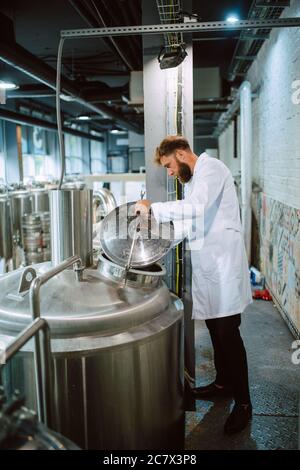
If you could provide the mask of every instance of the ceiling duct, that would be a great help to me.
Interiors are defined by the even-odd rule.
[[[8,44],[4,41],[0,41],[0,60],[30,77],[56,91],[56,71],[47,64],[16,43],[14,44]],[[142,129],[136,124],[128,122],[125,116],[120,113],[115,111],[105,104],[99,104],[95,105],[87,101],[86,97],[81,91],[77,85],[66,77],[61,77],[61,90],[63,94],[70,95],[72,101],[77,102],[91,111],[102,116],[111,118],[123,127],[134,132],[141,133]]]

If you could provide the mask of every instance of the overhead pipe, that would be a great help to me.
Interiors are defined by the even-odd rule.
[[[131,52],[131,56],[134,60],[135,64],[141,63],[137,56],[137,44],[136,46],[132,43],[139,40],[135,37],[131,38],[126,38],[125,49]],[[108,2],[105,0],[100,0],[102,8],[106,11],[106,15],[111,19],[112,24],[117,25],[119,22],[117,17],[116,17],[112,8],[112,2]],[[122,14],[124,18],[121,23],[130,25],[130,20],[128,23],[128,17],[126,14],[126,7],[118,11],[118,15]],[[141,66],[138,67],[136,66],[130,70],[138,70]],[[102,16],[101,18],[102,22],[104,21]],[[111,40],[115,40],[112,37]],[[98,12],[99,14],[99,9]]]
[[[51,131],[57,131],[57,127],[56,123],[51,122],[37,118],[24,114],[9,110],[2,107],[0,109],[0,119],[14,123],[27,125],[31,126],[35,126]],[[100,142],[104,142],[104,138],[90,134],[85,132],[63,126],[62,131],[64,133],[74,135],[79,137]]]
[[[56,71],[47,64],[16,43],[14,45],[8,44],[4,41],[0,41],[0,60],[30,77],[56,91]],[[141,133],[142,129],[137,125],[128,122],[125,116],[112,110],[109,106],[102,104],[95,105],[87,101],[85,96],[73,82],[67,78],[62,76],[61,79],[61,93],[69,95],[71,99],[97,114],[115,120],[120,126],[137,133]]]
[[[69,2],[76,11],[87,24],[91,27],[99,27],[99,23],[86,7],[86,6],[82,4],[80,0],[69,0]],[[130,60],[128,59],[127,54],[123,53],[112,37],[104,38],[104,40],[108,45],[120,58],[128,70],[132,71],[134,68]],[[106,25],[98,10],[98,17],[100,21],[100,27],[106,28]]]

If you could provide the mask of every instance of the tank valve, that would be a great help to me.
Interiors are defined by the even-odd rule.
[[[84,280],[83,277],[83,272],[85,268],[86,267],[82,265],[82,261],[80,260],[76,262],[73,269],[74,269],[76,275],[76,279],[78,282],[82,282]]]

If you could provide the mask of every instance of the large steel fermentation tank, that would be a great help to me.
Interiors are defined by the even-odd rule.
[[[35,188],[30,190],[30,195],[32,206],[32,212],[49,212],[49,191],[43,188]]]
[[[11,212],[10,205],[10,201],[8,195],[4,193],[0,195],[0,258],[7,260],[11,259],[13,255],[12,234]]]
[[[23,190],[16,190],[18,191],[13,191],[9,193],[11,207],[13,234],[16,243],[23,246],[22,227],[22,219],[23,215],[32,213],[32,198],[29,191]]]
[[[181,301],[169,292],[163,281],[165,270],[158,263],[142,269],[132,269],[128,272],[126,286],[119,291],[125,269],[101,255],[98,267],[88,267],[83,272],[67,269],[50,279],[41,289],[41,314],[50,325],[54,380],[52,393],[54,409],[52,428],[73,441],[82,448],[97,449],[167,449],[183,448],[184,438],[183,381],[183,313]],[[6,344],[31,321],[29,295],[23,295],[22,300],[16,300],[12,294],[17,292],[22,269],[0,278],[0,340]],[[36,408],[36,399],[32,345],[28,343],[27,349],[7,368],[6,380],[11,387],[22,389],[28,399],[27,406]],[[92,201],[90,191],[82,190],[80,197],[81,203],[73,204],[73,213],[66,214],[66,220],[83,217],[91,221]],[[38,276],[52,268],[50,263],[34,265]],[[81,251],[83,258],[92,248],[90,235]],[[64,195],[51,197],[64,200]],[[87,265],[88,256],[83,264]],[[53,206],[59,208],[59,203]]]
[[[51,244],[52,260],[55,265],[74,254],[80,254],[83,264],[88,267],[92,265],[93,252],[92,245],[92,209],[93,191],[85,189],[75,190],[77,189],[63,189],[49,191],[50,201],[51,225]]]

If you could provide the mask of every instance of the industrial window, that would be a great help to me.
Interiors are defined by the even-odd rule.
[[[70,175],[71,174],[81,174],[83,171],[83,161],[82,142],[82,138],[69,134],[64,134],[65,144],[66,166],[66,174]]]
[[[91,172],[92,174],[99,173],[106,173],[107,171],[107,158],[105,146],[105,142],[101,142],[93,140],[90,140],[90,145],[91,167]],[[92,131],[90,132],[94,135],[100,136],[102,135],[93,131]]]
[[[21,126],[22,138],[22,150],[23,170],[24,182],[26,183],[32,180],[47,180],[52,178],[55,173],[55,165],[54,160],[49,151],[49,132],[39,127]]]

